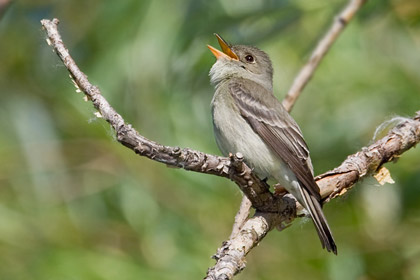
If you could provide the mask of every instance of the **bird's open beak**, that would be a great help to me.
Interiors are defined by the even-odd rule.
[[[219,44],[222,50],[223,51],[220,51],[213,47],[209,45],[208,46],[208,47],[215,57],[218,59],[222,57],[229,59],[239,60],[238,56],[234,53],[228,44],[223,39],[221,36],[215,33],[214,35],[217,37]]]

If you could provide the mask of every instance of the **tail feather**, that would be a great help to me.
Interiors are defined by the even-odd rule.
[[[310,214],[316,228],[319,237],[322,244],[323,248],[326,248],[328,252],[332,252],[337,255],[337,248],[333,236],[326,219],[323,213],[320,202],[303,187],[299,187],[300,191],[305,204],[304,206]]]

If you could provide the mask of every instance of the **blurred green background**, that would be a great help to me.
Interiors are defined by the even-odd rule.
[[[27,0],[12,2],[0,12],[0,221],[0,279],[201,279],[214,261],[209,258],[228,236],[242,194],[233,183],[217,177],[172,169],[138,156],[115,141],[112,130],[103,120],[95,118],[93,108],[75,90],[66,70],[47,44],[39,21],[43,18],[60,18],[60,33],[77,63],[121,115],[145,136],[166,145],[188,147],[219,155],[213,136],[209,106],[213,92],[207,72],[215,61],[205,44],[218,45],[212,32],[218,32],[231,43],[254,44],[268,52],[274,63],[276,95],[281,99],[318,40],[346,1],[314,1],[234,0],[206,1],[202,0],[138,1]],[[302,129],[311,151],[316,173],[321,173],[335,167],[349,155],[372,141],[373,133],[379,124],[395,116],[412,116],[420,107],[420,1],[376,0],[367,3],[341,36],[323,62],[292,112]],[[373,179],[366,179],[349,193],[327,205],[325,211],[336,238],[339,253],[337,257],[322,250],[312,222],[297,219],[285,232],[272,232],[247,258],[248,266],[236,279],[420,279],[420,149],[412,149],[404,154],[396,164],[387,164],[396,183],[379,187]]]

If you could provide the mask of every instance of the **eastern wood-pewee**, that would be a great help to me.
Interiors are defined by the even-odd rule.
[[[240,45],[229,46],[219,35],[215,34],[223,51],[208,46],[217,59],[210,71],[211,81],[216,90],[211,104],[214,129],[216,141],[223,155],[239,152],[243,154],[245,161],[256,173],[261,178],[273,178],[286,188],[309,213],[314,223],[323,247],[337,254],[337,249],[332,234],[322,210],[320,191],[313,177],[313,169],[307,146],[298,125],[273,94],[273,70],[271,62],[267,54],[255,47]]]

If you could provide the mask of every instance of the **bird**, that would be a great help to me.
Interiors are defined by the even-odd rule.
[[[335,241],[322,209],[320,190],[313,177],[313,168],[307,144],[298,125],[285,109],[273,93],[273,68],[269,56],[263,51],[256,47],[244,45],[230,45],[219,35],[215,33],[222,51],[207,45],[210,50],[216,58],[216,62],[212,66],[209,73],[211,84],[216,88],[211,104],[211,109],[215,139],[218,146],[223,155],[241,153],[245,161],[254,171],[260,179],[274,179],[279,183],[306,209],[314,224],[323,247],[329,252],[338,253]]]

